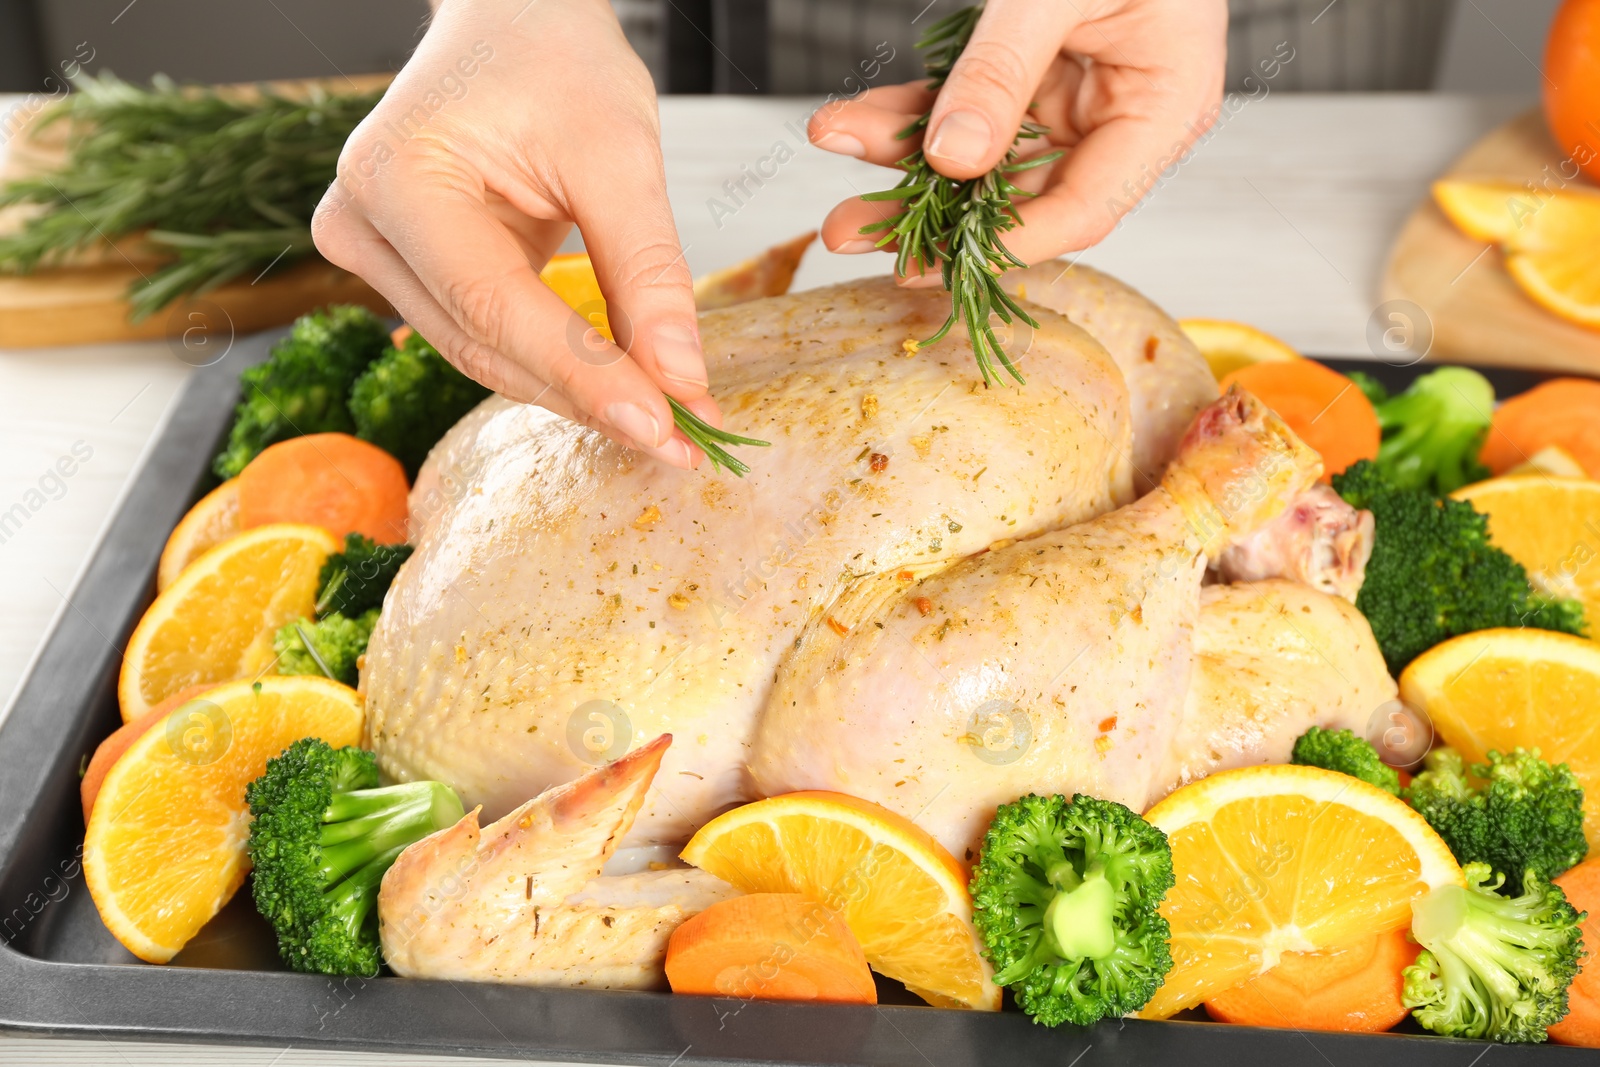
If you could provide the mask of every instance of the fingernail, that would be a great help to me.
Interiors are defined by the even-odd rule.
[[[649,447],[658,447],[662,442],[661,427],[657,420],[648,411],[636,404],[619,402],[609,405],[604,412],[607,421],[623,434]]]
[[[987,119],[981,114],[969,111],[953,111],[943,118],[927,147],[926,154],[963,166],[976,166],[987,153],[993,137],[992,129]]]
[[[858,238],[846,241],[831,250],[836,253],[847,254],[854,254],[872,251],[876,246],[876,242],[870,239]]]
[[[657,328],[654,337],[654,354],[663,375],[673,381],[691,385],[707,386],[707,378],[702,351],[695,333],[685,326],[673,324]]]
[[[846,133],[828,132],[817,138],[813,143],[818,147],[828,151],[861,159],[866,156],[866,148],[863,142],[855,136]]]

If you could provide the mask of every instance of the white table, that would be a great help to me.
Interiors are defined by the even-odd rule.
[[[1255,100],[1237,112],[1103,244],[1082,258],[1136,285],[1174,315],[1230,318],[1254,323],[1310,353],[1367,356],[1366,332],[1387,247],[1406,214],[1425,195],[1427,183],[1478,136],[1529,105],[1529,100],[1428,95],[1279,96]],[[0,352],[0,516],[20,502],[29,514],[0,541],[0,707],[9,701],[51,622],[66,607],[74,582],[189,370],[161,343]],[[804,146],[804,124],[813,100],[670,97],[660,105],[671,199],[688,261],[698,275],[816,226],[834,202],[890,184],[887,172]],[[328,1053],[293,1049],[232,1049],[0,1037],[0,1064],[155,1064],[225,1062],[240,1065],[467,1063],[476,1061]],[[799,289],[888,270],[888,257],[844,257],[813,250],[795,282]],[[736,205],[723,186],[740,178],[742,167],[773,173],[771,159],[793,156]],[[45,476],[76,445],[90,456],[59,484]]]

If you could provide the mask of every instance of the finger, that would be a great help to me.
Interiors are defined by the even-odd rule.
[[[662,390],[683,401],[707,395],[707,374],[699,336],[692,278],[674,225],[657,136],[652,129],[624,122],[613,133],[606,153],[579,153],[571,186],[573,213],[596,271],[616,341]]]
[[[924,88],[924,82],[875,88],[855,99],[829,102],[812,114],[808,124],[808,138],[819,148],[886,166],[891,165],[913,152],[921,143],[921,133],[902,138],[901,134],[931,107],[933,95]]]
[[[1035,0],[990,0],[933,105],[923,154],[937,171],[958,180],[975,177],[992,169],[1010,148],[1042,78],[1059,52],[1068,30],[1081,19],[1074,4],[1040,3]]]
[[[671,463],[686,467],[693,459],[686,440],[675,433],[670,409],[658,388],[618,347],[603,340],[592,346],[593,328],[541,282],[520,245],[484,208],[485,190],[474,174],[461,168],[453,157],[438,157],[419,152],[395,158],[396,180],[357,204],[378,233],[390,244],[456,328],[430,338],[451,361],[471,376],[490,372],[495,356],[505,357],[551,385],[585,415],[603,421],[618,434]]]
[[[443,353],[466,353],[472,376],[506,398],[538,406],[609,437],[625,447],[637,449],[678,467],[697,467],[704,455],[689,443],[675,439],[658,448],[646,447],[580,408],[555,387],[518,364],[481,345],[465,334],[378,231],[354,210],[336,224],[326,218],[321,208],[312,225],[319,249],[332,262],[360,274],[401,312],[404,318]]]

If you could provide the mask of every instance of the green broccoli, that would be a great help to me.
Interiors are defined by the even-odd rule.
[[[1567,1013],[1567,989],[1578,972],[1582,952],[1581,923],[1584,916],[1571,907],[1561,889],[1526,871],[1522,895],[1508,897],[1498,892],[1501,880],[1487,864],[1473,863],[1462,868],[1468,886],[1444,885],[1413,901],[1412,936],[1425,948],[1403,973],[1402,1001],[1424,1028],[1444,1036],[1489,1039],[1504,1042],[1544,1042],[1547,1029]]]
[[[1466,484],[1489,476],[1478,458],[1494,407],[1495,397],[1492,385],[1478,372],[1464,367],[1444,367],[1417,378],[1402,394],[1374,402],[1383,434],[1376,464],[1397,488],[1422,489],[1443,496]]]
[[[275,670],[278,675],[316,675],[326,677],[353,687],[358,683],[358,659],[366,650],[379,613],[375,608],[352,619],[335,611],[316,622],[303,618],[278,629],[274,639],[274,650],[277,655]]]
[[[253,868],[253,894],[258,911],[273,925],[282,958],[293,970],[331,975],[375,976],[381,961],[375,903],[383,875],[407,846],[460,820],[464,808],[454,791],[439,781],[418,781],[380,788],[375,756],[354,746],[335,750],[318,738],[298,740],[268,762],[264,774],[247,787],[246,796],[252,816],[248,846]]]
[[[356,428],[345,403],[352,385],[388,342],[387,331],[378,317],[365,307],[348,305],[331,307],[300,317],[285,338],[276,343],[268,360],[241,373],[241,396],[225,448],[215,457],[213,468],[218,477],[233,478],[265,447],[288,438],[319,432],[351,432]]]
[[[1397,676],[1417,655],[1453,636],[1486,628],[1526,626],[1583,635],[1583,608],[1578,601],[1551,598],[1534,592],[1523,567],[1489,542],[1486,517],[1464,502],[1436,498],[1428,491],[1395,487],[1377,465],[1363,459],[1332,479],[1335,490],[1351,505],[1372,511],[1375,519],[1375,545],[1356,604],[1370,624],[1391,673]]]
[[[358,533],[346,534],[344,550],[329,557],[320,571],[316,609],[320,617],[335,612],[351,618],[381,607],[385,596],[400,567],[412,553],[413,547],[407,544],[380,545]]]
[[[1374,746],[1348,729],[1326,730],[1313,725],[1295,741],[1290,762],[1294,764],[1323,768],[1351,776],[1398,796],[1400,791],[1398,772],[1383,762]]]
[[[432,447],[457,422],[491,392],[460,372],[418,333],[411,333],[399,347],[390,347],[355,382],[349,393],[349,408],[359,437],[381,447],[399,459],[413,480]]]
[[[1372,375],[1361,371],[1351,371],[1346,376],[1352,381],[1375,408],[1380,404],[1388,400],[1390,395],[1386,387]]]
[[[999,808],[987,832],[971,883],[975,923],[996,971],[994,982],[1011,987],[1021,1008],[1040,1023],[1088,1025],[1103,1017],[1126,1015],[1146,1005],[1172,967],[1168,924],[1156,908],[1174,880],[1170,849],[1164,833],[1121,804],[1083,795],[1042,797],[1030,794]]]
[[[1488,763],[1472,766],[1472,774],[1483,782],[1481,788],[1475,788],[1459,753],[1444,747],[1428,754],[1423,772],[1414,777],[1405,798],[1437,831],[1461,863],[1483,862],[1497,871],[1512,872],[1506,881],[1509,893],[1522,891],[1520,872],[1529,870],[1548,882],[1585,859],[1587,847],[1583,821],[1583,789],[1566,763],[1554,766],[1540,758],[1539,750],[1516,749],[1508,755],[1495,751],[1488,752]]]

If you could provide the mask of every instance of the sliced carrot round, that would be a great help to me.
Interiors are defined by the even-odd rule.
[[[1212,996],[1205,1005],[1208,1014],[1217,1021],[1253,1026],[1349,1032],[1383,1032],[1403,1021],[1408,1009],[1402,1004],[1402,971],[1416,959],[1421,947],[1410,940],[1405,927],[1365,937],[1349,945],[1318,952],[1285,952],[1274,968],[1230,990]]]
[[[755,893],[720,901],[681,924],[671,935],[664,967],[673,993],[759,999],[877,1004],[876,988],[864,952],[839,913],[802,894]]]
[[[322,527],[341,537],[354,531],[385,545],[406,540],[409,489],[402,463],[381,448],[347,434],[323,433],[293,438],[270,446],[253,459],[238,478],[239,521],[243,530],[274,523],[298,523]]]
[[[1577,460],[1590,477],[1600,477],[1600,382],[1574,378],[1557,378],[1506,400],[1496,409],[1481,455],[1482,462],[1496,474],[1501,474],[1527,461],[1547,446],[1556,445]]]

